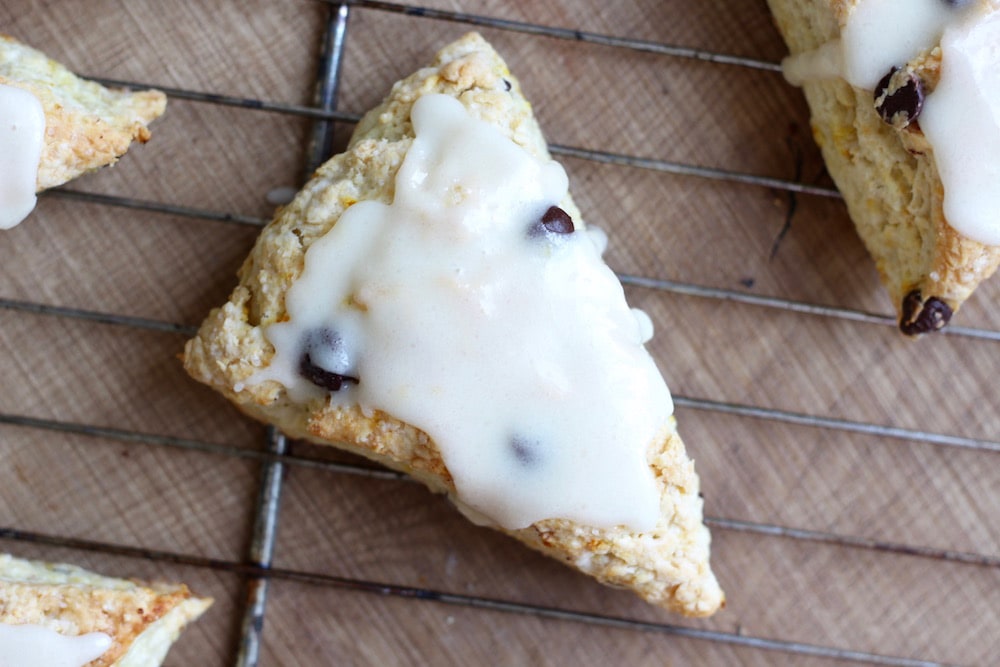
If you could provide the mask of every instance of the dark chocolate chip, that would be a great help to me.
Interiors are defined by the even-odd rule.
[[[298,370],[301,376],[317,386],[332,391],[339,391],[347,383],[358,383],[359,379],[348,374],[350,364],[348,354],[343,339],[334,331],[325,327],[308,331],[303,338],[302,347]]]
[[[895,67],[885,75],[876,87],[874,94],[874,101],[876,110],[884,122],[898,129],[903,129],[915,121],[921,113],[924,104],[925,94],[921,79],[911,72]]]
[[[913,290],[903,299],[899,328],[906,335],[918,335],[938,331],[948,324],[953,314],[952,308],[938,297],[931,297],[924,300],[919,290]]]
[[[519,437],[515,437],[510,442],[510,447],[516,461],[521,465],[525,467],[533,467],[539,463],[540,459],[539,446],[537,442],[532,441]]]
[[[303,377],[312,383],[322,388],[332,391],[340,391],[346,383],[359,383],[357,378],[328,371],[318,366],[313,363],[310,354],[306,353],[300,358],[299,372]]]
[[[504,86],[504,90],[509,92],[512,88],[512,83],[508,80],[505,77],[502,81]]]
[[[551,206],[544,214],[541,219],[542,226],[549,232],[557,234],[571,234],[574,230],[574,224],[572,218],[562,209],[556,206]]]
[[[571,234],[575,230],[575,226],[571,217],[562,209],[557,206],[551,206],[544,213],[539,220],[533,223],[528,230],[528,237],[534,237]]]

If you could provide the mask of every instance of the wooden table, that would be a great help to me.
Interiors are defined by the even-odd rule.
[[[1000,279],[983,286],[954,319],[952,333],[910,342],[894,331],[890,305],[812,144],[804,102],[775,69],[785,51],[762,0],[518,1],[427,0],[442,16],[410,16],[391,4],[359,2],[348,11],[335,113],[317,112],[314,94],[324,36],[337,9],[315,0],[194,3],[96,0],[86,3],[9,0],[0,7],[0,27],[88,76],[163,87],[171,100],[148,145],[137,147],[119,163],[43,197],[30,220],[0,236],[0,526],[0,549],[24,556],[72,562],[110,574],[183,580],[217,602],[183,637],[167,661],[172,665],[235,665],[250,580],[261,572],[252,553],[260,487],[275,459],[265,430],[184,374],[176,357],[190,331],[235,285],[234,273],[274,208],[268,195],[303,182],[315,128],[332,127],[334,148],[343,145],[356,117],[441,46],[474,27],[448,11],[491,18],[480,30],[504,55],[529,97],[589,222],[610,232],[609,264],[623,275],[629,300],[650,314],[658,330],[651,347],[676,397],[678,422],[701,475],[713,537],[713,564],[729,596],[728,608],[706,622],[679,618],[597,584],[491,531],[470,525],[442,499],[413,484],[327,449],[290,442],[281,461],[279,497],[259,665],[817,665],[890,656],[884,664],[997,664],[1000,654],[1000,399],[997,392]]]

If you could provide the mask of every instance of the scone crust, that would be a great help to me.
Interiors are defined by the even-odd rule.
[[[547,146],[516,80],[490,45],[473,32],[441,50],[433,64],[396,84],[385,101],[362,118],[346,152],[324,164],[300,193],[265,229],[239,273],[240,282],[227,304],[212,312],[184,351],[184,364],[191,376],[216,388],[251,416],[276,425],[292,437],[336,445],[413,476],[436,492],[455,494],[452,478],[435,443],[422,431],[381,412],[367,413],[357,407],[337,407],[325,399],[302,405],[290,402],[279,383],[246,384],[252,375],[266,366],[274,352],[261,329],[286,317],[283,296],[302,270],[307,247],[331,228],[348,207],[360,200],[393,201],[394,177],[414,137],[409,118],[413,102],[424,94],[441,93],[457,98],[473,116],[489,121],[532,154],[547,157]],[[639,535],[623,529],[601,530],[562,520],[547,520],[508,534],[609,584],[631,588],[650,601],[686,615],[707,616],[723,605],[723,594],[708,564],[709,534],[703,523],[697,476],[678,435],[672,430],[650,446],[649,461],[663,489],[661,522],[654,531]],[[581,225],[579,209],[568,198],[559,205]]]
[[[211,605],[211,600],[197,597],[183,584],[146,583],[102,576],[72,565],[47,563],[16,558],[8,554],[0,554],[0,623],[13,625],[28,624],[41,626],[68,636],[76,636],[94,632],[104,633],[112,637],[112,646],[98,659],[89,663],[87,667],[115,667],[140,635],[152,625],[174,612],[177,629],[201,615]]]
[[[133,141],[145,142],[151,137],[148,124],[163,114],[166,106],[166,96],[158,90],[130,91],[109,89],[97,83],[82,79],[43,53],[9,36],[0,35],[0,84],[21,88],[35,95],[42,104],[46,121],[45,139],[37,179],[37,191],[57,186],[89,171],[112,164],[125,154]]]
[[[803,90],[811,112],[812,133],[822,152],[827,168],[842,194],[851,217],[874,262],[900,318],[900,325],[905,331],[921,319],[924,306],[934,297],[955,313],[977,287],[1000,267],[1000,247],[977,242],[958,233],[948,222],[943,211],[943,188],[930,147],[916,128],[897,130],[883,122],[875,110],[872,92],[855,88],[842,79],[805,81]],[[840,30],[858,0],[768,0],[777,25],[793,55],[809,51],[839,37]],[[922,79],[928,90],[932,90],[940,75],[940,49],[927,52],[904,66]]]

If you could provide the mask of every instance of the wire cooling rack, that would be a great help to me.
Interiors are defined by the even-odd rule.
[[[267,33],[286,20],[314,40],[295,70],[309,72],[309,87],[280,102],[248,70],[260,66],[251,50],[219,66],[246,70],[253,95],[162,84],[176,75],[169,62],[127,78],[93,77],[107,85],[158,86],[171,98],[167,116],[154,127],[154,142],[126,157],[120,167],[46,194],[33,218],[1,240],[0,368],[8,382],[0,401],[0,441],[7,464],[0,496],[3,548],[20,554],[76,562],[116,574],[183,579],[217,598],[214,611],[184,634],[170,664],[606,664],[989,664],[1000,652],[997,401],[994,389],[1000,321],[987,307],[997,288],[988,285],[944,334],[915,343],[903,340],[806,130],[807,116],[797,93],[780,80],[781,46],[762,1],[734,9],[723,2],[567,3],[444,3],[437,8],[382,2],[264,4],[221,8],[220,20],[109,3],[103,10],[130,13],[152,44],[219,41],[218,54],[247,44],[218,25],[279,51],[302,39]],[[631,300],[651,313],[659,331],[652,348],[674,391],[680,426],[701,473],[716,567],[730,606],[708,622],[677,619],[586,580],[464,520],[401,476],[250,424],[215,396],[181,380],[170,356],[231,286],[231,273],[267,219],[270,204],[217,206],[190,188],[192,203],[176,203],[171,183],[144,189],[120,174],[212,181],[212,163],[162,173],[144,157],[163,141],[162,162],[184,141],[211,140],[196,129],[253,115],[250,134],[277,131],[296,148],[285,155],[255,155],[239,168],[267,172],[272,159],[289,187],[335,151],[354,122],[391,84],[467,29],[481,29],[511,63],[536,108],[586,216],[612,233],[609,257]],[[140,220],[153,231],[148,245],[134,232],[97,250],[61,247],[58,238],[76,209],[121,231]],[[84,370],[65,370],[87,355],[153,374],[155,389],[191,394],[178,408],[146,394],[151,384],[137,381],[103,391]],[[144,290],[143,271],[205,294],[180,308],[131,306],[129,280]],[[196,235],[214,229],[187,249],[204,264],[168,270],[151,261],[182,233]],[[8,16],[9,32],[60,21],[56,6],[38,7]],[[32,284],[39,272],[76,260],[71,272]],[[127,57],[110,47],[98,53],[128,73]],[[83,284],[78,301],[60,290],[70,274]],[[111,275],[87,289],[89,270]],[[124,269],[112,259],[137,252]],[[81,234],[107,232],[92,222]]]

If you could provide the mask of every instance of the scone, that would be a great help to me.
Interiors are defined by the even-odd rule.
[[[941,329],[976,287],[994,272],[1000,262],[1000,28],[1000,0],[769,0],[769,4],[792,55],[782,63],[788,80],[802,87],[811,111],[813,134],[859,232],[898,311],[900,330],[914,336]]]
[[[531,109],[501,58],[474,32],[444,48],[432,64],[395,85],[383,103],[362,117],[346,151],[327,162],[264,230],[243,268],[229,302],[211,313],[185,349],[184,366],[193,377],[217,389],[248,414],[275,425],[292,437],[338,446],[407,473],[447,496],[472,520],[495,528],[610,585],[630,588],[651,602],[692,617],[712,614],[723,604],[723,594],[709,566],[709,533],[703,522],[698,478],[675,427],[669,390],[643,344],[653,332],[648,316],[627,307],[621,285],[600,257],[606,236],[583,225],[561,166],[552,161]]]
[[[36,192],[62,184],[84,173],[113,163],[126,152],[133,140],[144,142],[150,138],[148,124],[164,113],[166,96],[157,90],[134,91],[109,89],[94,82],[83,80],[41,52],[8,36],[0,35],[0,188],[0,229],[10,228],[22,220],[33,209]]]
[[[78,667],[154,667],[161,665],[168,651],[186,625],[200,616],[211,605],[212,600],[195,596],[183,585],[146,583],[103,576],[72,565],[47,563],[16,558],[8,554],[0,554],[0,664],[24,667],[51,667],[55,665]]]

